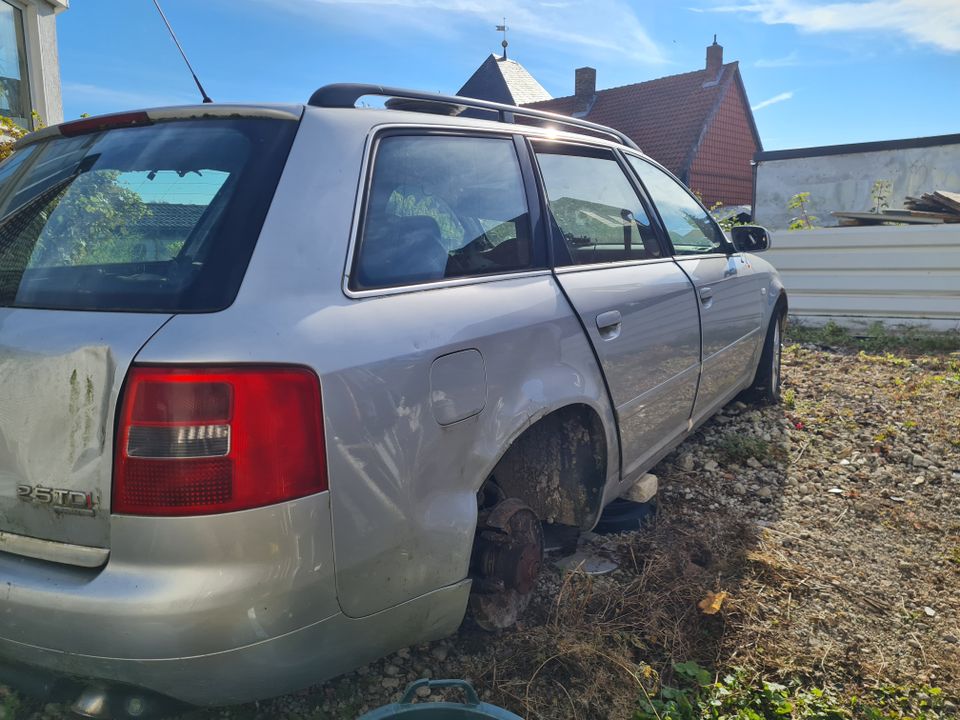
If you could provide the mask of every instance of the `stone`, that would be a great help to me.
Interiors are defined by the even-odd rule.
[[[399,674],[399,667],[393,664],[387,664],[384,668],[383,673],[388,676],[395,677]]]
[[[911,462],[914,467],[923,468],[931,467],[934,463],[928,459],[918,454],[913,454],[911,458]]]
[[[693,455],[690,453],[686,453],[679,458],[679,465],[683,471],[691,471],[694,469],[695,463]]]
[[[711,459],[704,463],[703,469],[707,472],[712,472],[718,469],[719,465],[717,461]]]
[[[620,495],[620,497],[633,502],[642,503],[648,502],[655,497],[658,491],[659,482],[657,476],[650,473],[646,473],[635,483]]]
[[[400,684],[400,679],[393,677],[387,677],[382,679],[381,686],[386,689],[394,689],[398,688]]]
[[[447,658],[448,654],[448,650],[446,646],[442,645],[438,645],[431,649],[431,653],[434,658],[440,662],[444,662]]]
[[[432,693],[432,689],[428,686],[421,686],[423,687],[418,687],[416,691],[416,695],[420,698],[428,698]]]
[[[738,495],[742,495],[746,493],[747,489],[745,484],[741,482],[736,482],[732,487],[733,492]]]
[[[768,487],[765,486],[760,488],[757,492],[758,497],[765,499],[769,499],[772,495],[772,490]]]

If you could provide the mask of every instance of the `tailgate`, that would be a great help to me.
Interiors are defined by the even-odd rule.
[[[166,322],[170,315],[79,312],[0,308],[0,531],[71,544],[109,548],[109,534],[114,415],[124,376],[138,349]]]
[[[136,353],[172,315],[183,312],[216,312],[234,302],[297,127],[295,114],[281,119],[239,112],[228,117],[157,119],[144,112],[82,121],[44,130],[0,165],[0,550],[79,564],[77,557],[105,557],[82,548],[109,548],[114,417],[124,378]]]

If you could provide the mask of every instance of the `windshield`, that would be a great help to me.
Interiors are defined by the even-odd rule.
[[[214,311],[234,301],[297,126],[287,120],[230,118],[174,121],[145,127],[115,129],[71,138],[58,138],[24,148],[0,166],[0,306],[60,309],[172,312]]]

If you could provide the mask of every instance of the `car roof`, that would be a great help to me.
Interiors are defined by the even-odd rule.
[[[431,127],[452,128],[525,135],[531,137],[591,144],[620,149],[642,155],[642,151],[608,139],[585,133],[574,132],[550,125],[543,126],[503,122],[461,115],[447,115],[429,112],[383,108],[323,108],[307,105],[304,112],[313,115],[350,119],[367,132],[388,126],[427,128]]]

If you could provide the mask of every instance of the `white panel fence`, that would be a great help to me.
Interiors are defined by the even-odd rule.
[[[775,233],[771,249],[763,255],[780,271],[788,293],[791,316],[816,325],[832,320],[854,329],[862,328],[878,320],[889,325],[922,325],[934,330],[960,330],[960,223],[934,226],[876,226],[825,228],[807,231],[779,231]]]

